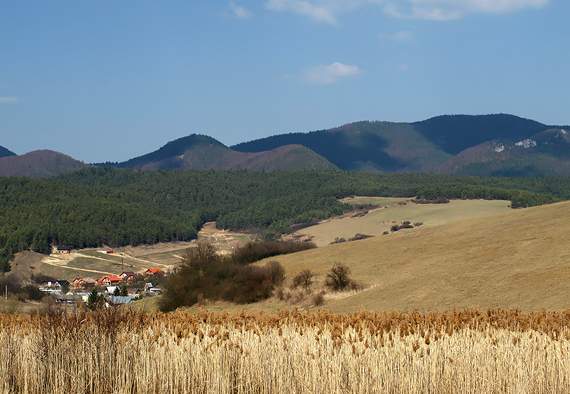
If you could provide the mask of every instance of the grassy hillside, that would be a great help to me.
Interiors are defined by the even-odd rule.
[[[374,204],[380,205],[381,209],[374,209],[364,216],[360,217],[353,217],[349,215],[341,218],[336,218],[298,231],[300,233],[315,237],[311,240],[319,246],[330,245],[337,237],[348,239],[358,233],[376,236],[382,235],[386,231],[390,231],[392,225],[406,221],[413,223],[421,222],[423,227],[438,225],[454,221],[493,214],[510,210],[509,201],[497,200],[452,200],[446,204],[419,204],[409,203],[405,205],[410,199],[402,198],[356,198],[343,200],[353,204]]]
[[[392,310],[409,311],[473,307],[492,308],[519,308],[524,311],[538,310],[543,307],[549,310],[562,310],[570,307],[570,251],[568,247],[567,234],[569,230],[570,202],[564,202],[546,206],[517,210],[435,226],[404,230],[389,235],[317,249],[277,258],[285,266],[289,278],[304,269],[311,269],[323,278],[334,262],[342,262],[350,266],[354,278],[370,286],[367,290],[327,300],[324,307],[337,312],[347,312],[363,306],[368,310]]]

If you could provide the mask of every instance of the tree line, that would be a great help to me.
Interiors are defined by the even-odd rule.
[[[513,208],[539,205],[570,199],[570,177],[520,178],[494,178],[425,174],[372,174],[325,170],[279,171],[272,172],[236,170],[143,171],[94,167],[45,179],[34,179],[15,177],[0,177],[0,272],[9,270],[14,253],[29,249],[42,253],[49,253],[53,245],[69,245],[75,248],[134,245],[194,239],[204,222],[216,221],[218,227],[239,230],[265,229],[269,237],[283,233],[293,224],[305,223],[339,214],[351,209],[350,205],[341,203],[338,199],[354,195],[377,196],[409,195],[429,199],[440,197],[470,199],[477,198],[511,200]]]

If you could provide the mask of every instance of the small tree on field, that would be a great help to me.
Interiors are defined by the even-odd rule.
[[[314,276],[313,272],[310,270],[303,270],[297,274],[293,279],[293,287],[296,288],[299,286],[302,286],[307,289],[311,287],[312,283],[312,280]]]
[[[197,271],[203,271],[219,260],[215,247],[209,243],[198,243],[197,247],[188,248],[182,260],[182,264],[188,267],[189,269]]]
[[[349,267],[341,263],[336,262],[330,270],[327,276],[326,285],[330,288],[334,290],[344,290],[352,281],[349,276],[350,272]]]

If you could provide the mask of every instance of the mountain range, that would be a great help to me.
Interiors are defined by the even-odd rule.
[[[229,147],[209,136],[193,134],[170,142],[153,152],[122,162],[95,163],[94,165],[147,170],[170,169],[224,169],[237,168],[255,170],[334,169],[352,171],[388,173],[393,172],[424,172],[488,176],[570,176],[570,126],[550,126],[531,120],[507,114],[489,115],[445,115],[418,122],[404,123],[373,121],[355,122],[331,129],[302,133],[282,134],[242,143]],[[46,176],[79,169],[86,165],[67,156],[52,152],[50,160],[24,157],[35,152],[19,156],[0,146],[0,175]]]
[[[476,116],[464,115],[440,116],[416,123],[370,122],[366,121],[352,123],[336,128],[306,133],[295,133],[273,136],[236,145],[231,148],[240,151],[255,152],[293,143],[303,145],[322,155],[342,170],[374,172],[427,172],[491,176],[504,175],[570,175],[570,144],[566,132],[562,127],[550,126],[511,115],[498,114]],[[535,141],[527,144],[525,140]]]
[[[94,165],[121,168],[129,168],[145,170],[172,169],[228,169],[237,168],[255,170],[270,170],[321,169],[338,169],[326,159],[308,148],[298,144],[291,144],[257,152],[242,152],[233,150],[211,137],[193,134],[170,142],[154,152],[119,163],[98,163]]]

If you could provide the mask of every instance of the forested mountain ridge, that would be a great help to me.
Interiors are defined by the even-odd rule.
[[[570,179],[566,177],[548,178],[489,178],[426,174],[376,174],[323,170],[277,171],[272,172],[237,170],[140,171],[128,169],[91,167],[46,179],[34,179],[18,177],[0,177],[0,271],[8,270],[14,253],[28,249],[47,254],[53,245],[70,245],[77,248],[147,244],[196,238],[198,231],[206,221],[215,221],[220,228],[263,230],[269,238],[285,231],[292,225],[327,218],[334,214],[340,214],[350,208],[337,199],[353,195],[386,196],[402,194],[433,199],[437,197],[454,198],[478,198],[510,200],[513,207],[535,206],[570,198]]]
[[[144,170],[233,169],[265,170],[336,169],[361,172],[398,173],[412,172],[486,176],[570,176],[570,140],[567,136],[568,127],[550,126],[531,120],[504,114],[489,115],[444,115],[413,123],[399,123],[375,121],[361,121],[326,130],[276,135],[227,147],[212,137],[194,134],[169,142],[155,151],[123,162],[110,162],[93,164],[102,167],[127,168]],[[0,174],[36,177],[47,176],[78,169],[80,165],[61,165],[62,159],[54,164],[37,162],[18,164],[19,160],[2,162],[0,157]]]
[[[0,158],[8,156],[14,156],[17,155],[6,148],[2,146],[0,146]]]
[[[220,142],[208,136],[193,134],[192,135],[169,142],[158,150],[142,156],[120,163],[99,163],[95,165],[103,167],[128,168],[145,170],[174,169],[184,170],[191,169],[231,169],[270,170],[327,169],[338,169],[323,157],[316,154],[308,148],[298,145],[289,145],[266,151],[251,153],[237,152],[227,147]]]
[[[256,152],[294,143],[303,145],[315,151],[343,170],[371,172],[429,172],[493,176],[501,175],[532,176],[570,175],[570,145],[559,139],[560,144],[545,143],[528,146],[518,144],[528,139],[536,138],[552,127],[530,120],[511,115],[497,114],[493,115],[445,115],[414,123],[370,122],[366,121],[352,123],[336,128],[305,133],[294,133],[277,135],[235,145],[231,148],[243,152]],[[506,150],[492,149],[484,155],[471,155],[463,153],[480,145],[493,145],[511,147]],[[563,127],[556,127],[557,131],[564,132]]]
[[[488,141],[497,140],[505,140],[520,141],[546,130],[551,127],[535,121],[505,114],[496,114],[492,115],[446,115],[434,117],[423,121],[412,123],[413,127],[423,136],[438,146],[445,152],[453,155],[457,155],[464,150]]]

